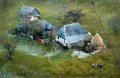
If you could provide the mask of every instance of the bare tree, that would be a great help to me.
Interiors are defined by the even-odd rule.
[[[76,22],[80,19],[79,18],[85,15],[84,12],[83,14],[81,9],[73,9],[69,11],[65,14],[64,19],[63,23],[64,22],[68,22],[69,21]]]
[[[2,7],[5,8],[8,4],[8,0],[1,0],[0,2]]]
[[[4,44],[4,48],[8,51],[9,57],[8,56],[9,60],[11,60],[13,59],[13,54],[16,47],[16,45],[12,43],[7,42],[7,43]]]
[[[115,35],[119,35],[120,33],[120,16],[118,14],[117,16],[113,16],[109,21],[108,23],[112,30],[114,31]]]
[[[94,9],[95,6],[95,1],[93,0],[91,0],[91,4]]]

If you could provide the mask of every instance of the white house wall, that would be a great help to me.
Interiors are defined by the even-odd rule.
[[[38,17],[32,16],[30,16],[30,21],[33,21],[38,19]]]
[[[66,43],[69,47],[69,45],[68,41],[64,39],[59,37],[58,39],[58,36],[56,36],[56,41],[60,42],[63,46],[66,46]]]
[[[79,40],[84,40],[84,39],[86,35],[87,34],[82,34],[80,35],[68,36],[66,36],[66,40],[67,40],[69,44],[75,43],[81,41]]]

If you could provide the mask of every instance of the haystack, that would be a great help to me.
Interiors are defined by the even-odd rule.
[[[91,45],[95,48],[93,49],[101,50],[105,48],[105,44],[104,44],[103,40],[99,34],[97,33],[91,40]]]

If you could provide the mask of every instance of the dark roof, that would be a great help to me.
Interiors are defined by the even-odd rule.
[[[40,22],[39,23],[43,30],[49,30],[53,29],[53,28],[52,24],[51,24],[45,20],[40,20]]]
[[[66,36],[78,35],[82,34],[86,34],[87,33],[86,29],[85,29],[78,23],[72,23],[74,24],[65,25]]]
[[[39,12],[36,8],[28,6],[24,6],[24,5],[20,8],[19,13],[19,14],[21,17],[25,15],[25,14],[29,14],[31,16],[39,16],[40,13]]]
[[[70,40],[68,41],[71,43],[73,43],[80,40],[81,39],[89,32],[78,23],[71,23],[73,24],[68,24],[63,26],[58,32],[58,36],[64,39]]]

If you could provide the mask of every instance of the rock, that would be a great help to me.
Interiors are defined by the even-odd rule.
[[[105,48],[105,44],[104,44],[103,40],[99,34],[97,33],[91,40],[91,45],[92,45],[94,49],[101,50]]]

